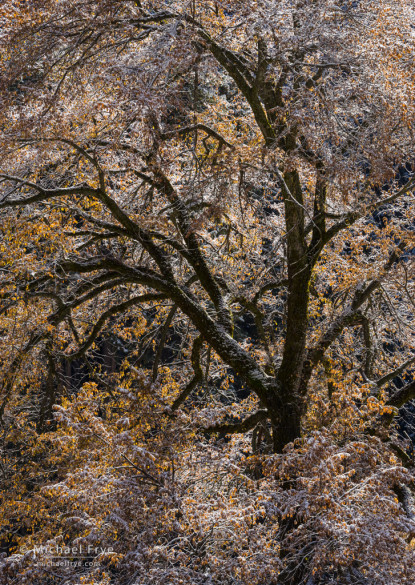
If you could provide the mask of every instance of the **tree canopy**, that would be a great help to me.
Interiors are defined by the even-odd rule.
[[[6,583],[103,584],[321,585],[325,583],[391,585],[414,582],[413,445],[402,416],[414,398],[414,213],[415,13],[410,0],[347,1],[323,0],[212,1],[6,0],[0,8],[0,126],[0,268],[2,511],[0,581]],[[55,558],[68,559],[67,548],[75,561],[60,567]],[[76,564],[82,545],[88,554]]]

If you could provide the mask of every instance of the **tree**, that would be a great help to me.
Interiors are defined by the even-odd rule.
[[[84,359],[101,393],[98,402],[109,422],[118,411],[119,389],[135,383],[137,365],[148,370],[158,400],[164,405],[148,434],[184,418],[201,437],[250,436],[257,461],[249,473],[265,484],[269,507],[278,494],[279,504],[266,520],[269,539],[278,519],[278,583],[315,583],[334,575],[340,582],[367,577],[371,583],[411,582],[414,573],[401,562],[414,556],[406,540],[414,533],[409,499],[409,458],[392,422],[399,409],[415,397],[415,385],[409,375],[414,360],[412,251],[413,231],[413,11],[409,2],[245,2],[111,2],[46,0],[34,3],[5,2],[2,9],[1,161],[3,388],[0,412],[7,437],[21,416],[42,434],[57,407],[52,435],[59,436],[63,395],[78,401],[78,391],[67,388],[62,363]],[[374,496],[381,501],[361,539],[344,536],[355,512]],[[118,371],[108,376],[97,357],[106,338],[117,349]],[[358,559],[371,537],[382,552],[395,543],[401,558]],[[249,448],[244,437],[222,445],[230,461],[239,461]],[[342,535],[329,527],[331,515],[347,525]],[[381,545],[375,537],[383,521],[387,533]],[[338,502],[357,490],[358,502],[347,497],[347,511]],[[310,510],[325,515],[324,527],[318,525]],[[331,462],[327,469],[318,466],[324,457]],[[185,578],[204,582],[202,573]],[[151,441],[142,429],[139,442]],[[215,583],[229,582],[218,574]]]

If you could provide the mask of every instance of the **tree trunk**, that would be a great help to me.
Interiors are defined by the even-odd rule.
[[[282,361],[278,374],[279,389],[276,407],[279,412],[279,421],[274,433],[274,450],[280,453],[284,446],[301,435],[302,400],[299,394],[299,387],[305,355],[308,318],[309,283],[311,274],[305,238],[303,197],[298,171],[285,172],[282,182],[285,206],[288,280],[287,323],[283,356]]]

